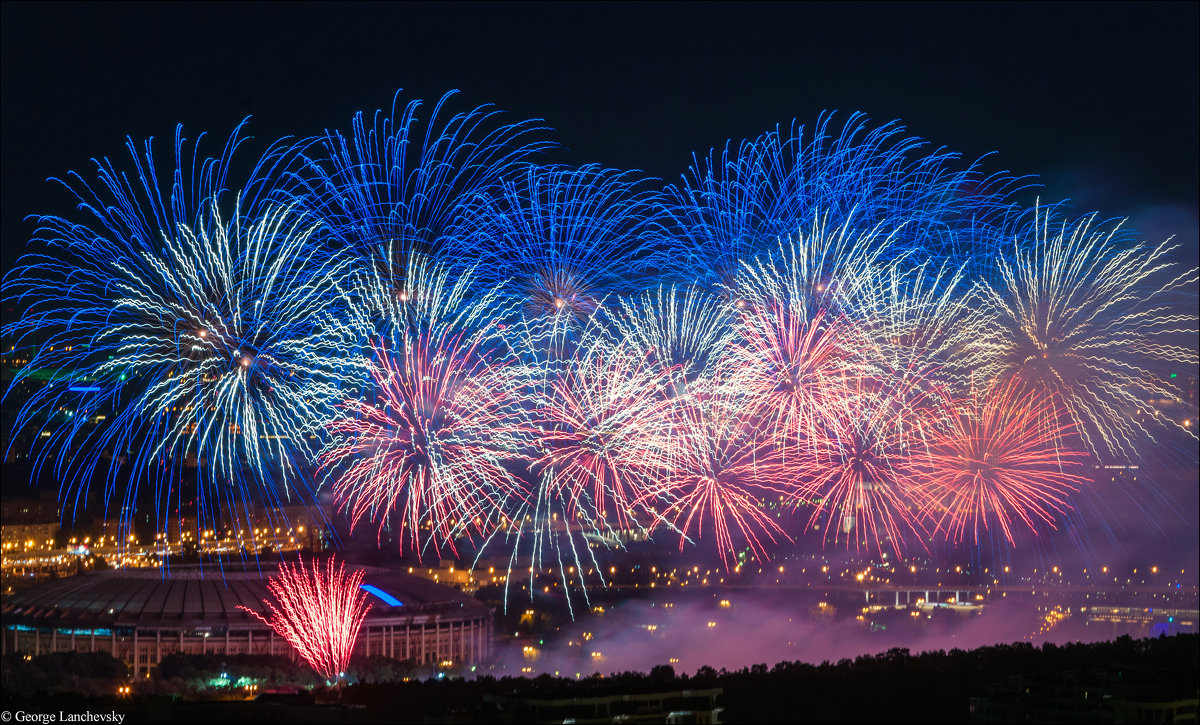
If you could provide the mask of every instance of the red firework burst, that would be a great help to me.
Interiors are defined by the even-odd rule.
[[[713,383],[707,393],[697,393],[681,403],[677,428],[658,442],[656,465],[665,471],[663,482],[636,502],[681,534],[680,550],[691,535],[701,540],[706,533],[715,537],[716,547],[727,570],[736,560],[735,538],[746,543],[759,558],[766,558],[764,538],[775,544],[779,539],[792,540],[760,504],[787,501],[795,495],[794,470],[783,463],[771,441],[754,426],[755,416],[731,387]]]
[[[454,551],[453,538],[464,533],[481,532],[506,519],[504,509],[512,496],[521,496],[519,483],[502,463],[524,457],[518,450],[528,431],[519,404],[520,374],[507,358],[495,362],[483,348],[481,332],[441,334],[425,331],[408,335],[398,356],[385,344],[373,345],[372,377],[376,402],[351,400],[344,404],[342,414],[326,426],[334,442],[321,455],[321,466],[337,472],[333,492],[344,508],[349,509],[353,526],[365,516],[376,520],[381,530],[392,512],[398,512],[401,548],[409,541],[419,551],[422,524],[435,548],[444,544]]]
[[[603,521],[610,518],[622,529],[632,528],[637,518],[632,502],[642,497],[643,485],[653,466],[647,447],[662,434],[669,419],[673,402],[661,392],[668,387],[673,370],[651,368],[646,357],[599,341],[576,354],[562,374],[553,374],[535,396],[542,432],[539,443],[542,454],[534,463],[534,469],[549,473],[570,509],[586,521]]]
[[[883,378],[888,381],[859,381],[842,406],[815,433],[819,434],[804,448],[802,496],[815,506],[807,526],[824,529],[823,540],[846,538],[847,548],[853,540],[856,549],[867,547],[880,551],[886,546],[902,556],[909,536],[927,533],[919,522],[912,496],[917,487],[917,473],[911,462],[911,451],[930,424],[928,399],[914,379],[901,376]]]
[[[320,562],[313,562],[310,568],[301,560],[294,566],[282,562],[278,574],[270,579],[267,586],[275,601],[263,600],[268,617],[243,606],[238,607],[264,622],[293,646],[315,671],[327,680],[333,680],[343,675],[361,626],[371,606],[367,601],[367,595],[361,588],[364,576],[362,569],[347,574],[344,563],[335,566],[331,557],[323,568]]]
[[[1071,510],[1070,495],[1089,482],[1082,461],[1087,455],[1062,445],[1076,439],[1074,428],[1056,399],[1021,390],[1011,382],[980,391],[953,408],[943,424],[931,433],[927,454],[917,459],[924,470],[921,485],[928,509],[937,519],[937,530],[951,535],[956,542],[962,542],[969,530],[972,542],[979,543],[981,525],[986,532],[993,522],[998,525],[1009,543],[1013,543],[1013,523],[1021,521],[1037,536],[1039,522],[1054,529],[1058,515]]]

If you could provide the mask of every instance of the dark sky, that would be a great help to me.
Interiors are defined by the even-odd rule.
[[[1073,198],[1079,210],[1126,216],[1154,242],[1174,232],[1195,258],[1197,193],[1197,3],[937,4],[578,4],[186,3],[82,4],[5,2],[3,6],[3,266],[8,269],[33,230],[26,214],[64,209],[65,194],[43,180],[72,169],[90,170],[90,156],[123,157],[123,137],[157,136],[166,155],[175,123],[222,140],[242,116],[254,114],[250,129],[260,140],[345,126],[354,111],[386,106],[396,88],[431,101],[450,88],[462,89],[459,110],[490,101],[519,117],[544,117],[566,148],[558,160],[640,169],[672,181],[686,168],[691,152],[758,134],[793,117],[810,124],[823,109],[862,110],[879,123],[900,118],[913,133],[972,157],[996,151],[989,168],[1041,175],[1047,199]]]

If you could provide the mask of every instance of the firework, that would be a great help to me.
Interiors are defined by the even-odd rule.
[[[638,499],[647,459],[646,444],[664,432],[671,410],[670,399],[660,393],[669,383],[668,371],[650,369],[645,355],[597,340],[583,348],[562,374],[550,377],[533,398],[542,430],[538,443],[542,454],[534,463],[534,469],[548,471],[553,484],[561,489],[573,512],[583,511],[582,519],[610,522],[623,529],[631,529],[631,501]]]
[[[913,460],[922,470],[920,489],[927,502],[922,508],[936,516],[936,529],[958,542],[980,543],[981,526],[984,532],[997,525],[1010,544],[1014,543],[1013,528],[1019,521],[1037,535],[1040,525],[1054,528],[1059,517],[1071,511],[1070,495],[1089,483],[1082,464],[1085,454],[1061,446],[1074,439],[1074,427],[1053,397],[1023,390],[1011,381],[991,388],[982,388],[954,407],[928,437],[928,448]]]
[[[672,371],[652,365],[648,354],[610,335],[592,319],[565,347],[559,338],[539,338],[541,345],[526,341],[531,396],[529,402],[536,431],[527,478],[531,487],[525,503],[514,515],[519,530],[507,532],[514,541],[512,553],[514,564],[518,556],[527,553],[539,568],[545,563],[559,570],[565,592],[569,573],[586,593],[589,570],[602,585],[605,578],[593,552],[597,547],[620,548],[627,536],[642,534],[646,515],[634,504],[655,472],[647,445],[667,431],[673,404],[664,392],[670,385]],[[575,608],[568,595],[568,607]]]
[[[881,272],[870,272],[866,275],[878,283],[858,288],[853,298],[847,301],[848,313],[868,342],[868,363],[886,378],[904,377],[911,384],[922,386],[927,394],[937,394],[948,389],[967,391],[973,372],[983,368],[988,361],[981,341],[987,340],[989,330],[976,289],[967,289],[963,267],[956,271],[926,263],[907,271],[893,264]]]
[[[238,607],[264,622],[291,644],[316,672],[330,682],[343,677],[361,626],[371,606],[362,587],[364,573],[361,569],[347,574],[344,561],[335,567],[333,557],[326,560],[324,568],[317,560],[306,566],[302,559],[295,566],[281,562],[278,574],[270,579],[267,586],[275,601],[263,600],[267,616],[243,606]]]
[[[34,242],[44,246],[5,277],[5,302],[25,311],[1,329],[12,353],[30,357],[8,388],[34,391],[15,416],[13,442],[35,439],[35,477],[52,468],[69,511],[96,485],[125,521],[152,496],[160,528],[194,498],[200,524],[237,522],[251,505],[311,502],[318,480],[327,484],[355,528],[369,521],[418,552],[454,550],[458,539],[507,540],[538,562],[555,557],[566,590],[568,573],[601,572],[592,550],[656,530],[713,543],[727,566],[789,538],[783,509],[804,506],[827,543],[900,552],[933,532],[979,544],[981,531],[1013,543],[1016,529],[1045,530],[1072,513],[1072,493],[1086,489],[1079,458],[1131,458],[1170,421],[1162,411],[1182,398],[1171,377],[1194,366],[1196,271],[1171,264],[1172,245],[1132,244],[1120,225],[1059,221],[1059,206],[1022,211],[1007,201],[1024,182],[1005,173],[988,176],[889,124],[873,128],[857,113],[838,130],[827,113],[809,131],[793,124],[696,160],[681,182],[660,195],[637,172],[531,164],[549,145],[536,121],[507,124],[488,105],[451,116],[451,92],[422,120],[417,100],[353,119],[351,133],[269,148],[243,179],[228,179],[243,127],[235,129],[219,158],[204,158],[177,133],[170,174],[130,140],[132,174],[98,161],[98,184],[68,177],[81,219],[41,216]],[[1011,251],[995,254],[1002,230],[1014,230]]]
[[[905,247],[945,256],[950,249],[974,248],[973,239],[993,237],[997,222],[1012,209],[1007,199],[1025,183],[1004,173],[985,177],[974,163],[963,170],[953,170],[959,157],[942,149],[926,153],[922,140],[904,135],[904,128],[895,122],[869,129],[866,117],[857,113],[850,116],[839,133],[830,127],[834,114],[822,114],[805,143],[805,128],[794,123],[786,135],[778,128],[732,150],[727,142],[718,159],[714,149],[704,160],[695,160],[681,184],[669,187],[670,207],[678,232],[680,248],[672,255],[672,267],[680,278],[701,280],[708,285],[726,285],[738,272],[740,264],[770,249],[769,245],[796,232],[817,214],[828,215],[834,225],[854,223],[862,227],[906,225]]]
[[[897,250],[897,241],[904,227],[888,229],[880,225],[863,232],[850,224],[832,225],[829,215],[813,216],[809,230],[795,232],[780,241],[770,252],[742,263],[742,268],[728,292],[739,308],[774,301],[810,318],[820,311],[841,309],[877,285],[881,276],[893,268],[907,254]]]
[[[402,108],[399,90],[394,96],[390,115],[378,109],[369,123],[362,111],[355,115],[349,140],[339,132],[328,133],[307,157],[307,163],[300,174],[297,195],[316,216],[325,222],[342,246],[386,266],[404,269],[407,254],[437,255],[456,234],[465,203],[497,182],[509,168],[552,144],[538,138],[545,131],[534,120],[503,125],[500,112],[486,105],[446,118],[443,108],[457,91],[448,92],[436,103],[427,121],[417,119],[423,101],[411,100]]]
[[[492,276],[484,281],[512,280],[511,288],[527,318],[549,317],[565,313],[584,320],[594,313],[606,295],[623,291],[651,265],[655,251],[653,243],[660,236],[657,217],[661,208],[656,193],[643,189],[641,180],[632,172],[622,172],[593,165],[577,168],[529,166],[513,180],[505,181],[494,196],[477,196],[468,215],[470,230],[462,235],[467,245],[460,253],[480,258],[479,270]]]
[[[741,331],[744,342],[731,353],[731,359],[745,362],[737,366],[733,382],[747,394],[747,403],[762,419],[779,447],[784,451],[821,437],[821,427],[839,416],[849,396],[852,382],[862,371],[855,354],[856,328],[843,318],[820,311],[810,320],[780,304],[766,304],[755,307],[742,317]]]
[[[745,265],[736,285],[738,321],[734,331],[741,343],[731,349],[728,360],[734,371],[730,381],[746,394],[749,403],[769,426],[778,446],[784,451],[806,440],[820,440],[825,421],[837,418],[850,395],[853,381],[866,373],[865,361],[871,357],[871,343],[855,320],[848,316],[847,300],[854,300],[874,281],[873,269],[891,240],[882,239],[878,229],[859,236],[846,227],[830,230],[818,223],[809,235],[787,240],[773,257]]]
[[[1047,212],[1038,214],[1032,240],[1016,240],[1011,252],[998,260],[1001,282],[982,286],[994,332],[986,338],[990,378],[1017,381],[1021,389],[1059,398],[1089,450],[1100,456],[1136,457],[1139,445],[1154,435],[1144,422],[1178,426],[1148,401],[1180,398],[1180,392],[1168,381],[1171,369],[1195,363],[1194,351],[1181,342],[1196,335],[1197,315],[1173,298],[1193,291],[1199,279],[1196,268],[1185,270],[1170,261],[1171,245],[1125,244],[1120,224],[1096,225],[1095,214],[1073,223],[1056,223]]]
[[[632,299],[621,298],[605,315],[605,321],[615,337],[631,347],[645,351],[652,366],[669,374],[672,395],[684,394],[688,385],[709,376],[721,366],[721,362],[731,343],[734,315],[732,306],[696,287],[677,288],[673,286],[645,292]]]
[[[261,160],[241,198],[225,197],[225,170],[240,139],[238,127],[220,159],[208,159],[190,170],[182,136],[177,133],[169,208],[163,205],[149,141],[143,159],[134,152],[138,184],[106,162],[100,165],[101,191],[92,191],[77,175],[72,189],[91,220],[81,223],[57,217],[41,217],[37,239],[54,251],[30,256],[4,280],[11,300],[28,307],[23,317],[5,326],[4,335],[33,350],[31,362],[14,376],[13,387],[40,375],[49,382],[34,393],[17,416],[15,430],[41,429],[37,466],[52,464],[66,503],[77,506],[97,479],[104,481],[104,500],[128,517],[141,493],[152,491],[161,529],[168,511],[183,501],[185,468],[197,467],[196,500],[201,523],[222,513],[236,521],[247,501],[256,498],[275,506],[292,499],[310,503],[311,421],[321,414],[342,371],[338,351],[318,342],[322,321],[331,316],[347,266],[330,259],[317,239],[320,224],[293,208],[266,201],[262,175],[283,162],[283,147],[273,147]],[[227,222],[220,209],[227,203],[232,210]]]
[[[678,407],[676,426],[647,450],[657,451],[651,459],[663,473],[658,485],[649,487],[634,504],[654,517],[647,528],[662,526],[680,533],[680,550],[688,540],[712,537],[726,569],[739,565],[739,548],[745,546],[757,557],[767,558],[766,544],[792,540],[766,509],[768,505],[777,509],[796,495],[796,470],[784,463],[768,437],[759,433],[754,413],[744,404],[735,388],[716,380],[703,392],[695,392]]]
[[[333,480],[333,491],[355,526],[365,517],[376,521],[381,532],[395,513],[402,544],[454,547],[453,538],[471,531],[485,532],[505,522],[509,497],[520,495],[520,486],[504,463],[522,460],[529,433],[520,392],[527,388],[522,369],[496,334],[503,311],[498,291],[476,297],[466,295],[472,283],[468,274],[450,286],[445,268],[413,254],[404,273],[405,285],[399,290],[387,280],[375,280],[361,296],[371,301],[363,309],[385,309],[389,314],[374,322],[369,316],[358,320],[357,325],[382,325],[383,331],[370,337],[369,352],[361,361],[370,378],[363,398],[348,397],[324,427],[329,439],[320,457],[323,468]],[[429,531],[423,543],[421,530]]]
[[[796,463],[805,479],[797,500],[813,505],[807,527],[821,530],[824,542],[837,541],[845,535],[847,549],[853,540],[856,550],[888,548],[902,556],[910,539],[920,542],[925,531],[918,518],[914,496],[918,489],[918,472],[912,464],[913,450],[928,433],[930,402],[919,386],[913,387],[909,378],[898,376],[892,378],[857,380],[837,413],[809,432],[814,436],[803,449],[806,456]]]

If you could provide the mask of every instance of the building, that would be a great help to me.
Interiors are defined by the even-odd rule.
[[[1199,702],[1196,685],[1184,683],[1165,668],[1116,661],[1086,672],[1063,670],[1049,676],[1011,675],[1006,682],[986,684],[986,696],[969,698],[969,723],[1004,723],[1027,722],[1065,723],[1196,723]]]
[[[43,490],[35,492],[22,492],[23,495],[12,495],[8,491],[0,502],[0,539],[5,553],[53,549],[55,537],[60,529],[60,512],[54,492]]]
[[[220,570],[214,567],[182,566],[165,569],[119,569],[85,574],[42,583],[5,598],[0,609],[4,654],[17,651],[33,655],[58,651],[105,651],[126,661],[139,674],[145,674],[166,656],[176,652],[203,654],[270,654],[297,657],[292,647],[263,622],[237,607],[243,606],[265,614],[264,600],[272,599],[265,584],[278,565],[262,561],[261,573],[253,561]],[[492,655],[493,609],[463,593],[428,580],[383,568],[365,567],[364,589],[369,592],[371,607],[359,635],[354,654],[377,655],[424,664],[457,666],[483,663]]]
[[[0,525],[0,545],[5,553],[14,553],[35,550],[49,550],[54,548],[54,539],[59,530],[59,526],[57,522],[51,523],[15,524],[6,524]]]
[[[0,523],[7,525],[39,524],[52,523],[56,526],[60,523],[61,507],[57,504],[56,492],[43,489],[23,491],[18,496],[8,490],[0,501]]]
[[[720,723],[724,708],[716,705],[723,689],[710,689],[603,695],[584,697],[542,697],[485,695],[484,700],[495,704],[500,715],[499,722],[544,723],[576,723],[583,725],[590,723],[649,723],[715,725]]]

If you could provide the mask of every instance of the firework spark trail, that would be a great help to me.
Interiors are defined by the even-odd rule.
[[[738,564],[737,542],[744,542],[757,557],[767,558],[765,539],[772,544],[791,538],[760,504],[789,501],[796,496],[796,469],[783,461],[767,436],[760,433],[754,413],[746,406],[738,389],[717,380],[677,403],[675,426],[646,449],[653,452],[652,464],[664,473],[657,485],[649,486],[634,505],[653,516],[646,528],[664,526],[680,534],[680,550],[688,540],[702,540],[706,534],[715,538],[715,547],[727,569]]]
[[[855,549],[882,552],[885,547],[903,557],[911,540],[923,546],[928,534],[915,511],[914,495],[919,489],[919,473],[912,463],[912,455],[926,437],[933,421],[927,420],[932,401],[917,380],[902,375],[891,378],[856,380],[843,407],[811,432],[821,437],[810,441],[798,466],[803,472],[803,483],[797,501],[809,501],[813,509],[806,528],[823,530],[823,542],[836,542],[845,535],[847,549],[853,540]]]
[[[904,247],[942,256],[965,245],[969,249],[996,236],[997,226],[1013,206],[1007,199],[1029,183],[1004,172],[984,177],[977,162],[958,171],[959,156],[941,149],[927,152],[921,139],[904,136],[905,129],[895,122],[872,128],[863,114],[852,114],[839,132],[830,128],[834,113],[821,115],[805,143],[805,128],[793,123],[786,136],[780,128],[739,144],[735,152],[727,142],[718,159],[714,148],[703,160],[695,158],[681,184],[667,188],[680,247],[669,261],[678,279],[699,280],[708,285],[728,285],[743,262],[769,250],[769,245],[792,234],[816,214],[828,214],[835,226],[853,221],[864,228],[879,225],[890,228],[908,224]]]
[[[466,202],[498,182],[513,166],[554,145],[540,138],[548,129],[537,126],[537,120],[500,124],[501,112],[486,105],[445,118],[443,108],[457,91],[447,92],[435,105],[427,121],[417,119],[422,100],[410,100],[401,111],[399,90],[394,96],[390,115],[378,109],[370,123],[361,111],[354,116],[350,140],[337,131],[326,134],[318,146],[324,153],[309,153],[305,167],[295,177],[298,183],[297,195],[346,247],[385,266],[403,268],[408,254],[439,255],[457,234]],[[395,257],[379,258],[385,250]],[[443,261],[456,264],[454,256]]]
[[[650,458],[644,447],[664,433],[672,408],[670,398],[661,393],[670,383],[670,370],[654,370],[647,364],[647,356],[598,338],[585,346],[570,363],[563,374],[551,376],[533,397],[542,431],[540,438],[541,455],[534,463],[534,470],[546,471],[570,503],[571,518],[604,521],[625,531],[636,526],[636,512],[631,510],[631,502],[640,498],[642,483],[649,473],[644,466]]]
[[[612,548],[620,546],[609,523],[589,516],[595,508],[586,489],[575,495],[558,480],[553,469],[547,467],[538,474],[529,473],[532,490],[511,518],[511,525],[494,532],[484,546],[502,533],[511,546],[508,574],[505,580],[505,603],[507,608],[509,585],[518,581],[513,572],[529,575],[528,589],[531,600],[536,593],[536,578],[542,568],[557,569],[570,615],[574,618],[575,604],[569,587],[572,581],[577,584],[584,600],[588,602],[589,571],[595,571],[595,582],[606,587],[602,569],[594,551],[594,544]],[[520,564],[521,556],[528,556],[528,566]]]
[[[860,235],[845,226],[831,230],[818,221],[810,234],[793,238],[780,245],[775,256],[744,265],[735,291],[739,313],[734,332],[740,342],[732,348],[727,360],[734,370],[730,381],[747,394],[748,401],[769,426],[777,445],[784,454],[808,441],[821,440],[826,422],[838,418],[852,394],[853,381],[867,374],[867,363],[875,354],[860,324],[849,316],[851,305],[888,265],[878,262],[894,237],[882,237],[879,228]]]
[[[646,350],[651,365],[670,374],[671,391],[674,396],[686,394],[689,385],[710,376],[719,368],[731,344],[734,316],[734,307],[694,286],[681,289],[671,286],[645,292],[631,299],[619,298],[614,305],[604,311],[604,324],[613,337],[634,348]]]
[[[1040,525],[1054,529],[1060,516],[1066,517],[1072,509],[1070,495],[1091,483],[1082,464],[1086,454],[1062,446],[1074,440],[1074,427],[1053,397],[1023,390],[1012,381],[976,391],[953,408],[929,436],[926,450],[913,458],[920,470],[920,496],[927,502],[921,507],[936,519],[936,530],[961,543],[968,534],[973,545],[981,541],[981,526],[986,533],[997,525],[1010,545],[1014,543],[1013,526],[1020,521],[1037,536]]]
[[[310,421],[319,414],[341,374],[340,351],[318,343],[318,331],[347,272],[346,265],[330,259],[318,241],[319,223],[289,207],[271,202],[268,178],[287,165],[292,150],[277,143],[262,156],[225,222],[226,170],[241,140],[241,125],[232,134],[220,159],[187,159],[181,133],[177,131],[169,208],[158,185],[150,141],[142,158],[130,141],[138,184],[106,162],[98,166],[102,191],[94,191],[77,174],[69,186],[92,221],[81,223],[58,217],[42,217],[35,240],[58,250],[53,254],[30,255],[5,280],[7,299],[29,307],[21,319],[5,325],[3,335],[35,350],[30,364],[17,372],[10,392],[31,375],[51,370],[52,382],[36,391],[18,414],[15,429],[40,428],[44,442],[37,455],[38,468],[52,461],[67,511],[81,506],[95,480],[104,479],[104,502],[129,517],[141,489],[153,485],[160,528],[183,497],[182,469],[188,459],[199,463],[199,526],[223,513],[238,521],[248,491],[275,505],[296,498],[312,501],[306,472],[310,454]]]
[[[869,341],[868,363],[880,376],[890,378],[901,376],[921,383],[928,395],[949,389],[965,392],[969,388],[973,372],[983,367],[988,360],[980,341],[987,339],[988,327],[977,291],[966,287],[964,267],[956,271],[926,263],[908,271],[890,264],[883,272],[870,272],[866,275],[880,283],[859,288],[854,296],[846,301],[848,313]]]
[[[460,254],[477,259],[485,285],[509,279],[526,318],[570,314],[584,320],[594,314],[605,295],[624,292],[649,267],[654,266],[657,240],[663,236],[658,219],[662,208],[658,193],[647,189],[636,172],[623,172],[590,164],[579,168],[531,165],[514,178],[504,182],[494,195],[480,194],[474,198],[467,213]]]
[[[1142,420],[1178,426],[1147,401],[1160,398],[1179,399],[1179,393],[1166,379],[1169,366],[1195,364],[1194,352],[1179,342],[1184,336],[1194,338],[1198,317],[1171,302],[1175,295],[1193,293],[1200,277],[1196,268],[1184,270],[1169,260],[1173,246],[1122,245],[1121,224],[1095,226],[1095,214],[1059,227],[1048,211],[1039,215],[1033,240],[1016,240],[1010,253],[998,260],[1003,283],[997,287],[982,285],[995,332],[987,338],[988,379],[1017,380],[1024,389],[1060,397],[1088,448],[1094,455],[1136,458],[1139,445],[1154,438]]]
[[[397,291],[389,280],[377,278],[361,296],[389,313],[378,320],[367,314],[349,326],[372,338],[363,364],[370,377],[364,398],[347,397],[325,427],[329,440],[319,459],[342,508],[349,511],[353,527],[365,517],[376,521],[381,534],[394,513],[399,517],[400,545],[454,548],[454,537],[474,532],[485,535],[495,526],[507,524],[511,498],[521,496],[521,486],[505,464],[524,459],[531,432],[521,397],[527,388],[524,370],[496,334],[503,310],[497,303],[498,291],[476,297],[466,295],[473,282],[467,274],[449,286],[447,269],[413,254],[403,274],[406,286]],[[429,530],[427,541],[420,540],[422,527]]]
[[[270,579],[267,586],[275,601],[263,600],[267,617],[244,606],[237,607],[265,623],[291,644],[316,672],[328,681],[338,680],[343,676],[363,621],[371,608],[366,592],[361,588],[365,575],[361,569],[347,574],[344,561],[335,567],[333,557],[325,561],[324,568],[318,560],[307,565],[301,560],[294,566],[286,562],[281,563],[278,574]]]

